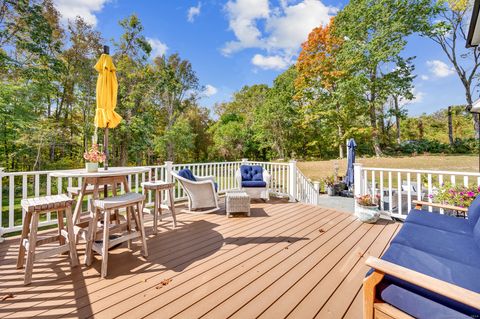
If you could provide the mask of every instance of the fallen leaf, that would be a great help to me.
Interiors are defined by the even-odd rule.
[[[14,297],[13,293],[9,293],[1,297],[2,302],[3,301],[11,298],[15,298]]]
[[[319,229],[320,234],[321,233],[324,233],[326,231],[323,229]]]
[[[156,286],[156,289],[160,289],[169,284],[172,280],[171,278],[169,278],[162,280],[160,283],[160,285]]]

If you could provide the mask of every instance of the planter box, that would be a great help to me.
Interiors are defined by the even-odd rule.
[[[355,216],[361,221],[365,223],[376,223],[380,217],[380,212],[378,208],[378,206],[363,206],[356,203],[355,210]]]

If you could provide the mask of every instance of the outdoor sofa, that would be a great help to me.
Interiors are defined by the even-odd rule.
[[[366,264],[373,268],[368,272],[363,284],[364,302],[364,318],[480,318],[480,196],[478,196],[468,209],[416,201],[416,207],[410,211],[401,229],[381,258],[368,257]],[[459,218],[421,210],[423,205],[466,211],[468,219]]]

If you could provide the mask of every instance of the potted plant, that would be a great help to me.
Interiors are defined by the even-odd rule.
[[[94,143],[93,143],[91,148],[86,152],[85,152],[83,157],[86,161],[86,168],[87,172],[96,172],[98,171],[99,163],[103,163],[104,162],[106,157],[104,152],[103,154],[103,152],[99,150],[99,148],[98,144]]]
[[[453,206],[461,207],[462,208],[469,207],[473,201],[480,193],[480,187],[475,185],[468,186],[462,185],[454,185],[450,183],[443,183],[442,186],[435,190],[434,193],[429,195],[429,198],[439,202],[443,204],[447,204]]]
[[[378,206],[378,197],[373,196],[369,194],[366,195],[360,196],[359,195],[356,199],[355,214],[358,219],[363,222],[368,223],[373,223],[377,222],[380,216],[380,212]]]
[[[325,185],[326,191],[329,196],[334,196],[335,194],[335,179],[334,175],[331,175],[324,178],[323,181]]]

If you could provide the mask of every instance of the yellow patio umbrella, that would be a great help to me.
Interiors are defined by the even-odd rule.
[[[121,122],[122,118],[119,114],[114,111],[117,103],[118,84],[116,74],[116,70],[111,57],[109,54],[109,50],[108,46],[104,46],[104,52],[96,64],[95,68],[99,74],[98,76],[96,90],[96,111],[94,123],[96,128],[105,128],[104,143],[106,158],[104,165],[106,171],[108,168],[108,128],[114,128]]]

